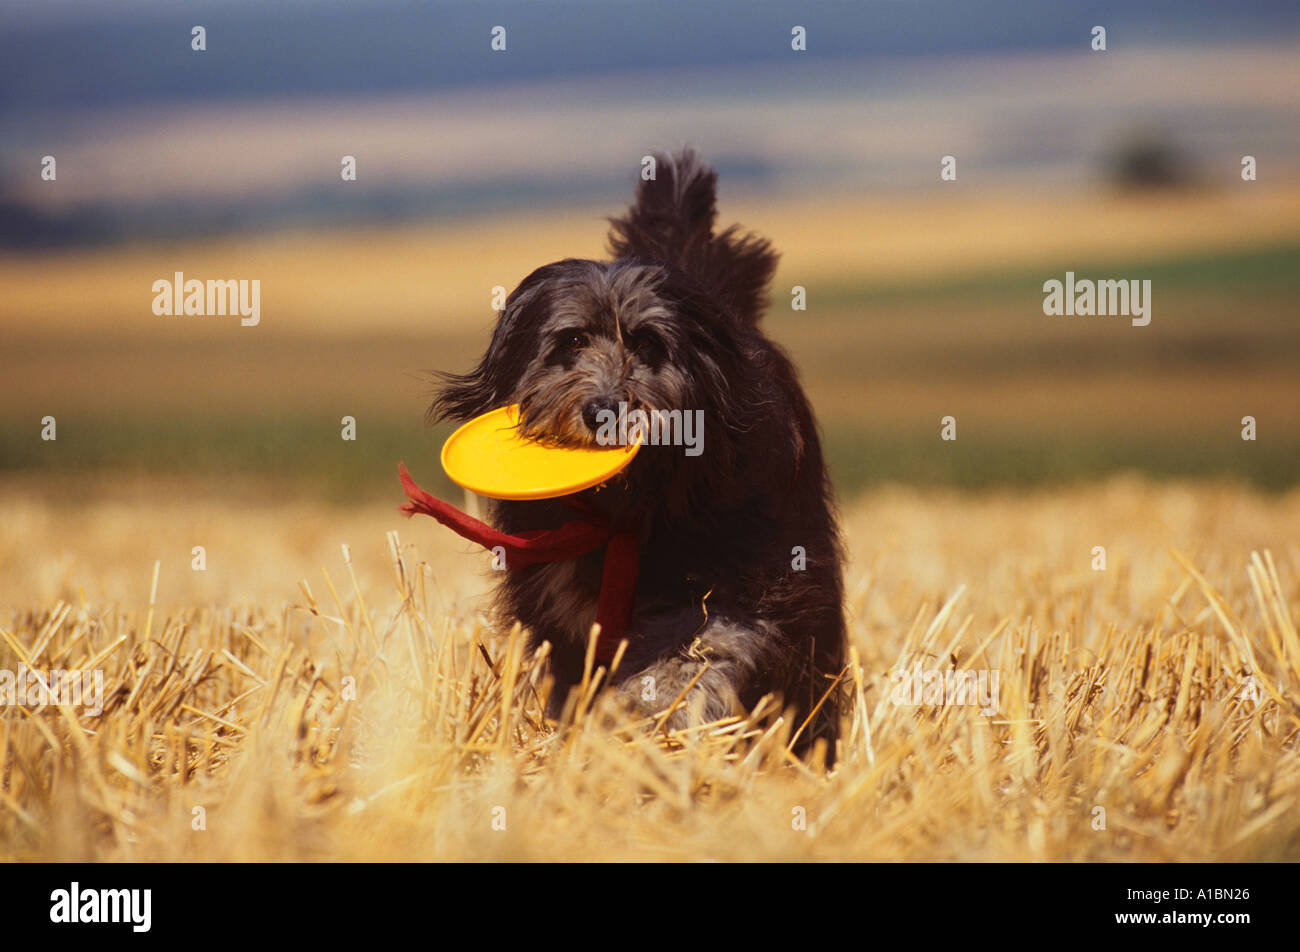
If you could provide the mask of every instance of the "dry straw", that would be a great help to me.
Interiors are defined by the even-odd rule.
[[[1267,551],[1212,579],[1176,551],[1168,559],[1177,581],[1148,615],[1084,620],[1046,632],[1018,609],[989,624],[962,610],[969,594],[958,588],[937,607],[899,599],[879,611],[909,612],[887,650],[867,630],[873,572],[851,579],[854,646],[842,683],[849,700],[835,769],[795,759],[789,750],[797,728],[770,697],[749,714],[670,731],[667,714],[687,697],[668,698],[658,717],[629,721],[600,689],[608,674],[592,663],[557,724],[542,715],[550,686],[519,628],[498,633],[443,606],[431,570],[389,533],[395,597],[374,590],[369,604],[345,546],[348,585],[301,583],[301,603],[278,610],[213,608],[157,612],[157,570],[145,613],[60,602],[11,616],[0,630],[0,668],[103,668],[106,710],[99,718],[71,706],[0,709],[0,858],[67,860],[584,859],[1268,859],[1300,856],[1300,643],[1295,622],[1296,590]],[[968,704],[901,706],[892,700],[889,672],[916,663],[934,670],[997,670],[999,712],[987,717]],[[1044,578],[1040,587],[1066,616],[1081,614],[1115,582]]]

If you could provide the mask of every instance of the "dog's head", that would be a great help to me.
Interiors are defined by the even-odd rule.
[[[462,420],[506,403],[519,403],[524,426],[531,436],[571,445],[596,445],[602,424],[632,411],[709,409],[716,404],[726,405],[730,383],[727,372],[737,359],[739,328],[684,275],[665,265],[627,259],[608,262],[568,259],[534,270],[510,296],[483,361],[471,374],[450,379],[434,405],[438,415]]]
[[[464,420],[509,403],[519,403],[524,427],[534,437],[571,445],[594,445],[606,441],[601,429],[624,415],[662,411],[701,412],[712,452],[723,454],[754,412],[754,360],[757,323],[777,257],[765,241],[730,229],[715,236],[716,174],[689,150],[673,158],[658,156],[654,179],[641,182],[636,201],[624,217],[611,220],[611,262],[567,259],[543,266],[526,277],[508,298],[486,353],[476,368],[464,375],[447,375],[429,413],[433,419]]]

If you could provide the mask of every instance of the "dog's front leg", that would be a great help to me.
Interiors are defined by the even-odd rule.
[[[667,722],[670,730],[710,722],[745,711],[741,700],[757,675],[764,652],[773,642],[772,633],[765,632],[762,624],[748,625],[726,618],[711,619],[689,645],[641,667],[633,666],[634,673],[625,679],[619,687],[619,695],[643,716],[660,714],[676,701],[683,698]]]

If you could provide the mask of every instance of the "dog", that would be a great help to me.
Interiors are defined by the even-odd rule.
[[[442,373],[429,419],[463,421],[508,404],[519,404],[521,425],[530,435],[567,445],[598,446],[601,425],[630,414],[681,411],[703,421],[702,441],[692,454],[675,445],[643,445],[627,468],[604,485],[580,494],[581,506],[614,522],[635,520],[639,567],[624,656],[610,683],[631,706],[645,715],[663,711],[685,691],[685,701],[667,723],[673,727],[709,722],[752,709],[766,693],[778,695],[793,713],[794,750],[802,754],[822,739],[833,758],[842,705],[839,684],[846,658],[841,543],[818,428],[790,358],[758,326],[778,257],[768,241],[733,226],[715,233],[717,173],[689,148],[673,156],[655,155],[655,175],[641,182],[632,206],[610,222],[608,262],[567,258],[536,269],[509,295],[483,358],[468,374]],[[506,621],[523,623],[533,647],[549,641],[553,716],[572,687],[581,681],[602,580],[602,552],[503,573],[496,605]],[[556,528],[574,517],[564,500],[492,501],[487,513],[494,528],[513,533]]]

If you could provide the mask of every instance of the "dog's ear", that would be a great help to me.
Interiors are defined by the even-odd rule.
[[[718,235],[712,234],[717,215],[716,204],[717,173],[703,161],[698,152],[688,147],[675,156],[655,153],[655,179],[641,181],[635,200],[623,217],[610,219],[609,249],[613,258],[633,258],[672,265],[693,276],[720,298],[735,316],[748,323],[757,323],[766,304],[766,291],[779,258],[765,239],[744,232],[734,225]]]
[[[463,422],[509,403],[510,392],[514,382],[522,371],[522,357],[511,345],[511,331],[517,320],[517,313],[507,308],[499,320],[488,348],[476,366],[465,374],[435,372],[435,396],[425,416],[430,424],[447,420]]]
[[[434,372],[435,388],[434,398],[426,414],[427,423],[433,424],[446,420],[462,422],[487,412],[498,405],[491,363],[491,349],[469,373],[459,374],[438,371]]]
[[[435,372],[434,400],[425,415],[430,424],[445,420],[465,421],[512,402],[518,383],[537,351],[535,328],[545,314],[547,298],[545,286],[550,276],[567,262],[561,262],[537,269],[524,279],[509,297],[495,327],[488,348],[475,368],[464,374]]]

